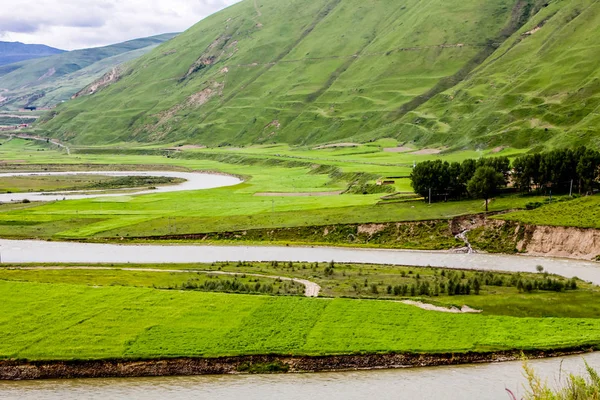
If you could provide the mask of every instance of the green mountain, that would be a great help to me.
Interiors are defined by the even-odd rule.
[[[121,142],[184,142],[213,145],[283,142],[300,145],[344,141],[366,141],[382,137],[391,137],[420,146],[474,147],[555,145],[598,142],[600,126],[598,112],[600,97],[599,65],[600,2],[590,0],[245,0],[204,20],[181,35],[118,71],[113,71],[84,95],[53,110],[38,125],[54,136],[80,144],[105,144]]]
[[[0,110],[14,110],[26,106],[51,107],[63,101],[70,99],[74,94],[118,65],[137,58],[153,49],[160,44],[176,36],[176,34],[165,34],[152,37],[139,39],[104,47],[79,50],[64,53],[48,57],[25,61],[0,67],[0,102]]]
[[[49,56],[62,53],[65,51],[58,49],[43,45],[33,44],[26,44],[18,42],[8,42],[0,41],[0,66],[15,63],[26,60]]]

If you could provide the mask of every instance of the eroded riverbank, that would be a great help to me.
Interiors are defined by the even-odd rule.
[[[0,361],[0,380],[66,379],[81,378],[180,376],[252,373],[292,373],[407,368],[441,366],[515,361],[523,358],[534,359],[564,356],[589,353],[595,349],[589,346],[543,351],[504,351],[488,353],[403,354],[384,354],[342,355],[311,357],[297,357],[270,355],[212,358],[184,358],[144,360],[53,361],[30,362],[14,360]]]

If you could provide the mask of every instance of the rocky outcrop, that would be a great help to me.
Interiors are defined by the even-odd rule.
[[[72,100],[82,96],[91,95],[104,88],[118,81],[121,77],[122,72],[120,67],[113,67],[111,70],[95,81],[83,89],[72,96]]]

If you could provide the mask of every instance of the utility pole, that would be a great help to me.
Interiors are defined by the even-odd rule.
[[[274,200],[272,200],[272,213],[274,213]]]
[[[431,206],[431,200],[432,190],[430,186],[429,191],[429,203]]]
[[[574,197],[572,196],[573,188],[573,184],[574,182],[572,178],[570,185],[570,197]]]

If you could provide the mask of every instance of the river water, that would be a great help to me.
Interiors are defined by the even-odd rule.
[[[567,259],[518,255],[486,254],[459,254],[440,251],[426,251],[309,247],[241,246],[167,245],[124,245],[36,241],[0,240],[0,257],[2,262],[9,263],[190,263],[198,262],[207,263],[221,261],[247,261],[251,262],[266,261],[283,261],[328,262],[332,260],[342,263],[365,263],[416,266],[429,266],[465,269],[494,270],[516,272],[535,272],[538,265],[542,265],[546,271],[568,277],[577,277],[600,285],[600,263],[588,261]]]
[[[126,195],[132,195],[199,190],[215,188],[235,185],[242,182],[240,179],[232,176],[203,173],[166,171],[83,171],[81,172],[49,172],[1,173],[0,177],[31,176],[56,176],[79,175],[93,175],[123,177],[128,176],[147,176],[177,178],[183,179],[186,181],[176,185],[161,186],[151,190],[143,189]],[[9,202],[22,201],[26,199],[30,201],[54,201],[66,199],[70,200],[77,199],[104,197],[113,197],[122,196],[122,193],[99,194],[93,194],[92,191],[85,191],[92,194],[83,194],[76,191],[72,192],[36,192],[0,194],[0,202]]]
[[[520,399],[524,392],[525,381],[521,362],[502,363],[459,366],[328,373],[273,375],[244,375],[177,377],[61,380],[9,382],[0,382],[0,399],[44,400],[77,399],[101,400],[112,399],[143,399],[147,400],[178,399],[269,400],[289,399],[296,400],[331,399],[335,400],[374,399],[428,399],[461,400],[465,399],[492,400],[509,400],[505,388],[510,388]],[[538,374],[554,386],[569,373],[585,373],[582,355],[561,358],[530,361]],[[583,356],[592,367],[600,368],[600,352]]]

